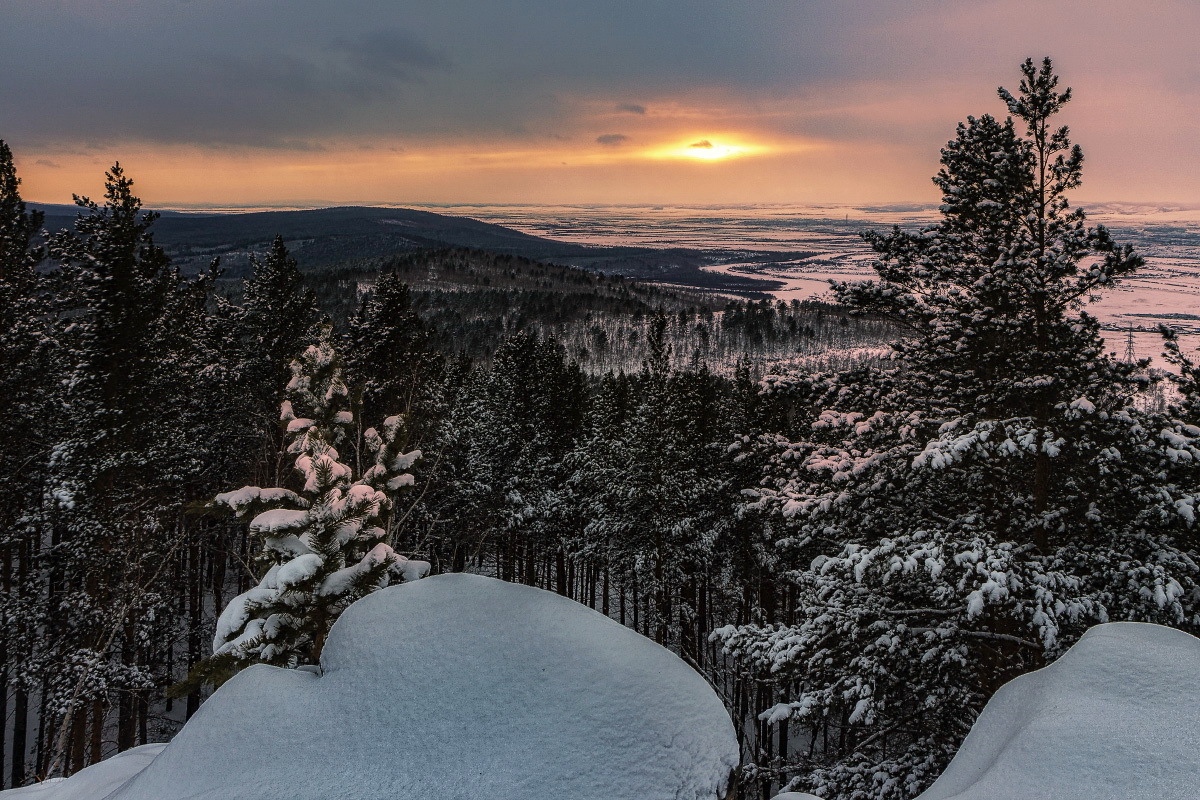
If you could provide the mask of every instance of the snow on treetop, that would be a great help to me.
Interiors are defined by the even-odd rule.
[[[716,800],[724,791],[740,750],[725,707],[702,677],[669,651],[592,610],[550,592],[478,576],[456,574],[439,576],[382,590],[350,606],[332,628],[322,656],[323,675],[256,664],[236,676],[209,699],[160,756],[109,800],[224,800],[235,797],[277,800],[425,800],[429,798],[519,798],[525,800]]]
[[[1042,800],[1128,800],[1133,797],[1160,800],[1194,800],[1200,785],[1200,682],[1195,669],[1200,660],[1200,639],[1170,628],[1142,623],[1118,622],[1093,627],[1058,661],[1039,671],[1021,676],[1002,687],[990,700],[945,773],[917,800]]]

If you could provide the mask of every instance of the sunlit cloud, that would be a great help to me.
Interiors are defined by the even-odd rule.
[[[804,202],[935,202],[938,151],[968,114],[1006,114],[994,91],[999,83],[1013,88],[1021,59],[1051,54],[1076,98],[1062,116],[1088,155],[1083,198],[1175,201],[1200,200],[1200,117],[1193,113],[1200,84],[1200,6],[1188,0],[1094,0],[1083,15],[1075,5],[1019,0],[769,4],[753,9],[714,0],[618,0],[600,5],[531,0],[516,7],[459,0],[434,4],[397,0],[242,2],[93,4],[104,13],[72,14],[67,0],[7,0],[0,32],[0,134],[15,150],[27,197],[57,203],[89,191],[115,159],[130,168],[147,198],[178,201],[266,202],[465,199],[581,200],[706,202],[758,194]],[[137,46],[114,48],[110,42],[136,29]]]

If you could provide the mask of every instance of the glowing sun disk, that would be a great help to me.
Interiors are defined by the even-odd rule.
[[[671,146],[651,153],[651,157],[670,159],[684,159],[704,161],[720,161],[750,154],[761,151],[762,147],[740,144],[732,144],[705,138],[697,140],[692,140],[685,144]]]

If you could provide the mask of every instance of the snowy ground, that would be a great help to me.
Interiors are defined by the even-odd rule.
[[[56,779],[26,787],[0,792],[2,800],[101,800],[128,781],[130,777],[141,771],[165,748],[166,744],[150,744],[131,749],[88,767],[66,780]]]
[[[1093,628],[1053,665],[1009,682],[990,700],[946,772],[918,800],[1176,800],[1194,800],[1200,796],[1200,679],[1195,666],[1200,662],[1200,639],[1165,627],[1136,623],[1111,623]]]
[[[439,575],[380,591],[351,606],[333,628],[322,658],[324,675],[257,665],[239,674],[207,701],[173,741],[146,766],[113,759],[62,782],[0,795],[3,800],[231,800],[675,800],[717,800],[740,756],[734,729],[721,702],[701,676],[667,650],[589,608],[549,592],[481,576]],[[133,779],[112,794],[113,778],[124,766]],[[92,780],[93,770],[111,764],[103,782]]]

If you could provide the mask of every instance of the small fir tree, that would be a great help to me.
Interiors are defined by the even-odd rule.
[[[219,495],[212,503],[250,521],[250,533],[262,546],[260,561],[267,568],[258,584],[229,603],[218,619],[212,657],[196,666],[190,681],[221,681],[235,671],[256,662],[291,668],[318,664],[328,630],[342,611],[356,600],[392,582],[415,579],[428,572],[428,563],[404,559],[388,545],[384,519],[399,492],[414,483],[408,469],[420,456],[420,451],[402,452],[397,436],[402,427],[400,417],[388,417],[378,429],[368,429],[363,435],[364,448],[372,457],[371,466],[358,476],[338,453],[356,434],[355,416],[348,409],[348,391],[342,380],[342,365],[329,341],[327,328],[318,343],[309,347],[293,365],[281,416],[287,431],[287,454],[294,460],[294,486],[265,489],[251,486]]]

